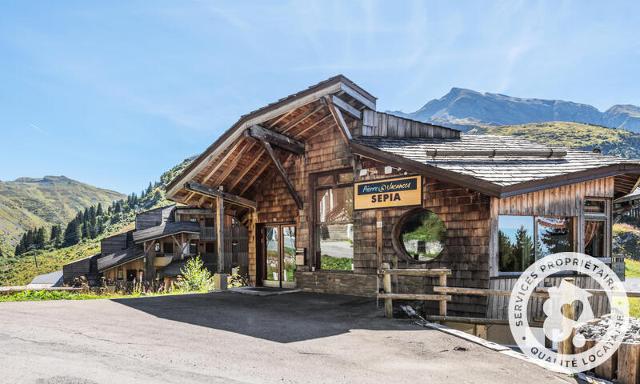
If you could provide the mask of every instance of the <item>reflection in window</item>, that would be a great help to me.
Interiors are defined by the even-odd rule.
[[[280,281],[280,244],[280,237],[278,231],[278,227],[268,227],[265,229],[266,233],[266,280],[273,281]]]
[[[589,255],[593,257],[606,257],[605,244],[605,221],[586,221],[585,226],[585,254]]]
[[[537,231],[537,239],[536,260],[551,254],[565,252],[571,252],[574,250],[573,241],[573,227],[571,218],[536,217]]]
[[[400,239],[407,254],[413,259],[419,261],[428,261],[433,259],[439,255],[444,248],[446,233],[446,229],[442,220],[433,212],[426,210],[418,210],[402,221],[402,226],[400,230]]]
[[[523,271],[534,262],[534,232],[533,217],[529,216],[499,216],[499,255],[500,271],[505,272],[519,272]]]
[[[499,254],[499,267],[501,272],[522,272],[536,260],[555,253],[574,251],[574,243],[573,222],[572,218],[519,216],[499,216],[498,244]]]
[[[319,241],[319,248],[321,260],[321,268],[332,270],[353,270],[353,189],[350,185],[349,187],[336,187],[328,189],[324,189],[316,191],[317,211],[317,238]]]

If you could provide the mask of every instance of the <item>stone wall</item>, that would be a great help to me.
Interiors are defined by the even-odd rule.
[[[332,294],[340,294],[369,297],[375,297],[377,288],[376,275],[371,275],[359,274],[348,271],[324,271],[306,272],[296,271],[297,287],[306,292],[310,292]]]

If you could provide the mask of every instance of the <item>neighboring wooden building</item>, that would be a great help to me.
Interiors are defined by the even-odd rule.
[[[212,271],[217,271],[217,243],[214,214],[211,210],[194,207],[177,207],[173,205],[142,212],[136,215],[136,229],[108,237],[101,241],[101,253],[63,266],[65,284],[70,284],[75,277],[90,276],[90,284],[99,285],[102,277],[107,285],[145,281],[162,281],[169,284],[179,275],[187,260],[195,256],[200,256],[205,266]],[[248,274],[247,240],[246,229],[230,216],[226,216],[227,241],[224,245],[225,255],[232,267],[240,274]]]
[[[377,271],[384,261],[398,268],[451,268],[450,286],[486,288],[510,284],[527,265],[553,251],[568,250],[587,252],[615,264],[611,250],[612,200],[632,192],[640,175],[640,163],[595,153],[548,147],[511,137],[462,135],[458,130],[417,122],[376,111],[376,98],[343,76],[337,76],[245,115],[218,139],[168,186],[168,197],[177,202],[206,209],[217,217],[216,236],[223,237],[230,217],[246,226],[250,284],[301,288],[306,291],[374,296],[377,291]],[[492,304],[485,298],[457,296],[449,306],[450,313],[486,317]],[[396,281],[400,291],[431,291],[431,279],[406,277]],[[229,273],[230,262],[219,258],[218,271]]]

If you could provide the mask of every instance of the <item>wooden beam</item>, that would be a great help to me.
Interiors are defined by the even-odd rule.
[[[303,135],[307,132],[319,125],[332,116],[332,115],[333,114],[329,113],[327,114],[308,127],[305,128],[301,131],[296,134],[299,137]]]
[[[202,183],[207,183],[208,181],[215,173],[226,161],[230,156],[238,147],[243,141],[244,140],[238,140],[221,159],[217,159],[213,168],[202,181]]]
[[[292,114],[296,109],[293,109],[283,114],[278,118],[271,124],[270,124],[269,128],[273,128],[280,122],[284,119]]]
[[[274,151],[269,142],[265,141],[262,141],[263,146],[264,146],[267,153],[268,153],[277,169],[285,184],[291,196],[294,200],[299,210],[303,209],[303,204],[302,200],[295,189],[293,184],[289,178],[283,166],[277,157]]]
[[[294,128],[300,123],[311,116],[319,111],[324,108],[324,104],[320,104],[319,106],[314,109],[310,112],[305,114],[282,127],[282,130],[281,128],[283,134],[288,132]]]
[[[361,120],[362,118],[362,113],[357,109],[349,104],[345,101],[338,97],[334,95],[330,97],[332,101],[335,106],[341,109],[355,118]]]
[[[251,163],[240,172],[236,178],[230,185],[228,190],[232,192],[237,185],[247,174],[247,173],[251,171],[254,167],[261,159],[265,151],[264,149],[260,149],[259,153],[255,155],[253,156],[255,156]]]
[[[341,83],[340,86],[341,91],[342,91],[351,97],[355,99],[371,110],[376,110],[376,103],[365,97],[360,93],[345,83]]]
[[[304,143],[274,131],[270,130],[258,125],[255,125],[247,130],[247,136],[251,137],[259,141],[268,143],[276,146],[284,150],[300,155],[305,154],[305,148]]]
[[[215,185],[221,185],[224,181],[233,171],[236,167],[238,162],[241,158],[248,150],[253,148],[256,143],[252,142],[247,145],[243,147],[240,151],[234,158],[233,165],[228,165],[221,175],[216,180]]]
[[[348,127],[345,122],[342,114],[339,109],[337,109],[333,103],[332,98],[326,96],[324,99],[326,102],[330,112],[337,124],[340,133],[347,144],[352,140],[352,137]]]
[[[209,187],[198,183],[193,182],[189,182],[184,185],[185,189],[192,191],[198,194],[205,195],[209,197],[218,198],[222,198],[227,201],[234,204],[249,208],[256,209],[257,207],[257,203],[251,200],[215,189]]]
[[[262,166],[245,186],[239,194],[239,195],[243,195],[265,171],[271,163],[270,161],[266,161]]]

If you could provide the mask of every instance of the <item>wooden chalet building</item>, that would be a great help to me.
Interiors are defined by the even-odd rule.
[[[248,273],[251,285],[296,287],[305,291],[373,296],[378,290],[377,271],[384,261],[398,268],[451,268],[448,286],[507,289],[526,267],[546,254],[559,251],[587,252],[617,266],[618,261],[611,252],[612,201],[631,192],[639,182],[640,162],[595,153],[543,146],[512,137],[465,135],[453,129],[418,122],[376,111],[376,98],[341,74],[243,116],[168,186],[169,199],[216,215],[216,255],[224,255],[225,226],[234,220],[247,229]],[[486,298],[455,296],[449,306],[451,312],[482,317],[505,306]],[[431,290],[431,280],[422,278],[398,278],[399,291]],[[228,257],[217,257],[218,272],[230,273],[231,264]]]
[[[101,241],[101,253],[63,266],[64,283],[70,284],[74,278],[85,276],[91,285],[101,285],[103,281],[107,286],[145,281],[150,282],[154,281],[161,282],[168,286],[179,276],[187,260],[196,255],[200,256],[205,266],[213,272],[217,271],[216,236],[214,221],[214,213],[209,209],[171,205],[142,212],[136,215],[135,229],[108,237]],[[246,229],[231,217],[227,216],[226,230],[227,240],[225,247],[229,265],[241,274],[247,274],[248,270]]]

